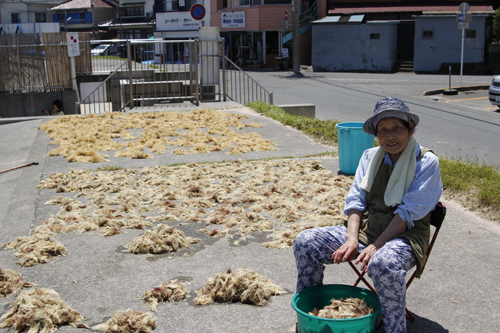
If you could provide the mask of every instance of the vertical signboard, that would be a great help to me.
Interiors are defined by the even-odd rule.
[[[78,32],[68,32],[67,34],[67,38],[68,56],[71,57],[80,56],[80,50],[79,43]]]

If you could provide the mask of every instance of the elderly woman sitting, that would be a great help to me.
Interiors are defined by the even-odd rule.
[[[396,98],[389,97],[380,100],[375,106],[374,115],[364,122],[363,129],[365,133],[376,135],[381,146],[366,150],[360,160],[352,186],[346,200],[344,212],[348,217],[346,225],[311,229],[301,232],[294,242],[294,251],[298,272],[297,291],[322,284],[325,264],[340,263],[357,257],[354,264],[361,264],[361,270],[366,271],[373,282],[381,303],[383,319],[386,332],[406,332],[406,318],[405,314],[406,296],[405,277],[408,271],[416,265],[417,277],[422,273],[421,268],[424,263],[430,235],[430,213],[436,205],[442,193],[442,187],[438,158],[429,150],[420,146],[414,137],[415,128],[419,122],[419,117],[411,112],[404,102]]]

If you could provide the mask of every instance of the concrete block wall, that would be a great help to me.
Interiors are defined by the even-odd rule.
[[[63,103],[63,111],[67,114],[75,114],[76,92],[73,90],[64,90],[66,91],[48,92],[24,93],[4,94],[0,94],[0,117],[4,118],[15,117],[21,117],[38,116],[43,115],[42,109],[46,109],[52,112],[52,102],[57,99],[61,100]]]

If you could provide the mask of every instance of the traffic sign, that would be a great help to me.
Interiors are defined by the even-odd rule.
[[[468,22],[472,22],[472,14],[468,13],[460,13],[456,14],[456,22],[461,23]]]
[[[201,20],[205,17],[206,13],[205,7],[203,5],[199,4],[194,4],[191,8],[190,13],[191,11],[191,16],[196,20]]]
[[[459,6],[460,13],[461,12],[466,12],[468,11],[470,7],[468,3],[466,2],[462,2]]]

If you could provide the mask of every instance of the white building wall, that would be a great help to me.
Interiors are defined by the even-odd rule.
[[[54,1],[49,3],[45,2],[42,4],[37,4],[35,0],[31,1],[31,5],[27,5],[30,3],[28,1],[22,2],[18,0],[10,1],[5,1],[5,0],[0,3],[0,22],[3,24],[11,24],[11,14],[20,14],[21,19],[21,23],[31,23],[35,22],[35,13],[45,13],[46,22],[52,22],[52,15],[48,8],[64,1]]]
[[[313,24],[312,33],[312,65],[314,71],[360,71],[391,72],[397,58],[397,22],[368,22],[365,24],[347,24],[325,23]],[[370,39],[370,34],[380,34],[380,39]]]
[[[434,72],[439,70],[442,64],[457,63],[461,63],[462,35],[462,30],[458,28],[458,24],[455,16],[419,16],[415,18],[415,35],[414,68],[414,72]],[[464,38],[464,63],[480,63],[484,61],[485,33],[486,16],[473,16],[468,28],[476,31],[476,38]],[[426,30],[433,31],[433,38],[424,38],[422,33]]]

